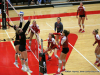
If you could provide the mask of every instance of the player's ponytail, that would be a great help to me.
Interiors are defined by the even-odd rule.
[[[98,34],[99,29],[95,29],[95,33]]]
[[[52,38],[54,38],[55,40],[55,38],[54,34],[51,34]]]
[[[70,34],[70,31],[64,30],[63,33],[64,33],[66,37]]]

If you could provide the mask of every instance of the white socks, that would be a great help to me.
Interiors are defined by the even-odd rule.
[[[16,59],[15,62],[16,63],[18,63]]]
[[[60,72],[60,68],[58,68],[58,72]]]
[[[27,69],[30,69],[28,68],[30,67],[26,66]]]
[[[96,57],[96,61],[99,61],[98,57],[97,59]]]
[[[65,67],[64,65],[62,69],[65,69]]]
[[[100,61],[99,62],[100,64]]]
[[[24,63],[22,66],[23,67],[25,67]]]

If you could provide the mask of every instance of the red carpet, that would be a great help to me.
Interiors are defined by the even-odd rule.
[[[15,51],[13,47],[10,42],[0,42],[0,75],[27,75],[27,73],[22,71],[21,69],[21,64],[19,59],[18,58],[19,66],[20,68],[16,68],[13,64],[15,60],[14,55],[15,55]],[[33,52],[28,52],[28,60],[30,69],[34,72],[30,75],[39,75],[39,63],[38,62],[32,53]],[[58,65],[57,67],[58,61],[54,56],[53,54],[52,57],[53,59],[51,61],[47,61],[47,72],[50,73],[55,73],[57,69]],[[77,39],[78,38],[76,34],[71,34],[67,37],[69,38],[69,42],[74,46]],[[35,55],[39,56],[36,54],[38,53],[37,48],[36,46],[35,48],[35,44],[37,44],[37,42],[35,42],[34,38],[32,41],[32,50],[35,54]],[[67,61],[70,54],[73,48],[70,46],[69,45],[69,49],[70,49],[68,54],[67,55],[66,61]],[[60,49],[57,54],[60,55],[61,51]],[[28,44],[28,39],[27,42]]]
[[[41,15],[31,16],[30,15],[31,19],[35,19],[34,18],[36,19],[49,18],[62,17],[72,16],[76,16],[77,13],[75,12],[71,12],[73,13],[63,13],[57,14],[53,14]],[[87,16],[88,15],[95,14],[100,14],[100,10],[95,10],[97,11],[86,11]],[[19,21],[21,19],[18,17],[11,17],[11,21]],[[29,16],[24,16],[24,20],[28,20],[28,18]],[[0,19],[0,22],[2,22],[2,19]]]

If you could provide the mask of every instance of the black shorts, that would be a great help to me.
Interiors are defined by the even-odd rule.
[[[69,48],[63,48],[62,53],[67,54],[69,52]]]
[[[31,31],[31,32],[34,36],[34,32]]]
[[[24,45],[20,45],[19,47],[19,51],[24,52],[22,51],[26,51],[26,46]]]
[[[86,16],[84,15],[79,15],[80,18],[81,16],[81,18]]]
[[[20,45],[20,42],[19,41],[15,41],[14,44],[14,46],[19,45]]]
[[[61,33],[63,32],[57,31],[57,33]]]

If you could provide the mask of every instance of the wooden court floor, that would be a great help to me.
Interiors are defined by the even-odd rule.
[[[76,50],[74,48],[72,51],[71,55],[70,55],[68,60],[66,64],[66,70],[71,71],[98,71],[87,61],[90,61],[96,68],[100,70],[100,67],[98,67],[95,65],[94,64],[95,60],[96,60],[94,52],[97,45],[93,46],[93,44],[95,40],[93,35],[92,32],[95,29],[99,29],[99,33],[100,31],[100,14],[95,14],[93,15],[87,15],[88,19],[89,20],[85,20],[85,33],[80,33],[78,32],[79,28],[78,23],[78,19],[74,16],[61,17],[63,25],[64,25],[64,29],[70,30],[70,32],[78,35],[78,41],[77,39],[76,43],[74,47],[76,48]],[[19,11],[23,11],[25,14],[25,16],[39,15],[52,14],[67,13],[76,12],[77,10],[78,5],[74,5],[76,6],[67,7],[51,8],[43,8],[29,9],[25,9],[17,10],[19,13]],[[39,36],[43,39],[44,39],[44,40],[48,38],[48,33],[53,32],[54,26],[55,21],[56,23],[56,18],[47,18],[43,19],[36,19],[36,21],[39,26],[41,31]],[[7,38],[8,38],[8,36],[13,37],[15,35],[15,31],[11,28],[6,30],[0,30],[0,39]],[[100,75],[100,73],[96,72],[63,72],[64,75]],[[86,11],[93,11],[100,10],[100,4],[86,4],[88,5],[84,5],[86,9]],[[14,10],[11,10],[9,11],[10,17],[17,17],[17,15]],[[19,23],[19,21],[13,21],[13,23],[18,25]],[[44,49],[46,49],[47,44],[48,43],[44,42]],[[77,49],[83,56],[87,59],[85,59],[76,51]],[[7,32],[9,34],[7,35]],[[52,75],[51,73],[50,75]]]

